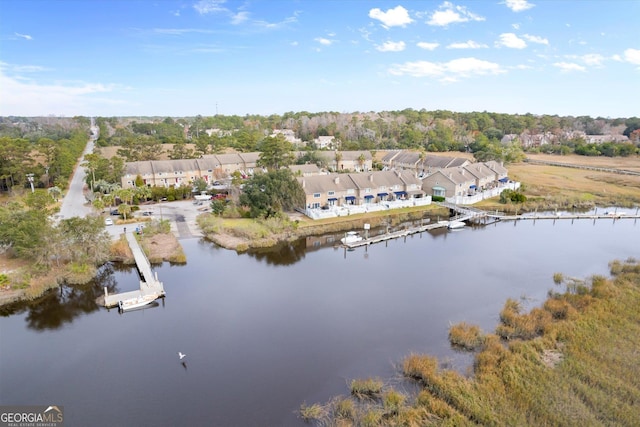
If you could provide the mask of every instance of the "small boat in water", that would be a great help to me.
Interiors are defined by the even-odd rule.
[[[137,297],[119,301],[118,306],[121,311],[127,311],[135,309],[140,308],[153,302],[157,297],[154,295],[142,295]]]
[[[350,231],[345,234],[345,235],[346,236],[341,239],[342,244],[348,244],[355,243],[359,242],[363,240],[363,237],[359,235],[359,233],[355,231]]]
[[[464,222],[460,221],[450,221],[447,227],[449,230],[453,230],[460,229],[464,228],[466,225]]]

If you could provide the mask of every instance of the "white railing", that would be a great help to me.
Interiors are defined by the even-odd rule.
[[[425,206],[431,204],[431,196],[427,196],[422,198],[413,198],[405,200],[386,201],[377,203],[372,203],[360,205],[351,205],[333,206],[328,209],[315,208],[313,209],[309,208],[303,211],[305,215],[314,220],[319,219],[341,217],[356,214],[389,210],[417,206]]]
[[[474,204],[481,201],[485,199],[496,197],[500,195],[500,193],[506,189],[516,190],[520,188],[520,182],[508,182],[510,183],[505,183],[497,187],[479,192],[476,194],[469,196],[455,196],[447,198],[446,199],[447,202],[459,205],[469,205]]]

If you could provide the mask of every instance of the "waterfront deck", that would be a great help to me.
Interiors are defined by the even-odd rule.
[[[157,274],[152,271],[150,263],[135,237],[134,233],[125,233],[128,244],[132,251],[136,265],[141,277],[139,290],[132,291],[109,295],[105,286],[104,307],[117,307],[120,301],[135,299],[142,297],[154,296],[154,299],[164,297],[165,293],[162,282],[158,279]]]

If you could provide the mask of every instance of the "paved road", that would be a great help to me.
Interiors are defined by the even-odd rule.
[[[58,218],[84,217],[92,213],[92,207],[85,197],[83,191],[85,185],[86,171],[84,167],[78,165],[72,178],[68,192],[65,195],[62,202]],[[94,139],[90,139],[87,144],[80,162],[80,165],[84,160],[84,156],[93,151],[94,143]]]

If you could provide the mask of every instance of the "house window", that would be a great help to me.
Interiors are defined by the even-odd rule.
[[[371,193],[371,188],[365,188],[365,193]]]
[[[313,196],[315,198],[320,198],[321,196],[321,194],[319,193],[314,193]]]
[[[347,194],[354,194],[355,192],[355,190],[353,189],[348,189],[347,192]]]
[[[328,196],[333,196],[335,195],[335,191],[329,191],[327,192]]]
[[[436,196],[445,197],[446,189],[442,187],[436,186],[435,186],[431,189],[433,189],[433,195]]]

